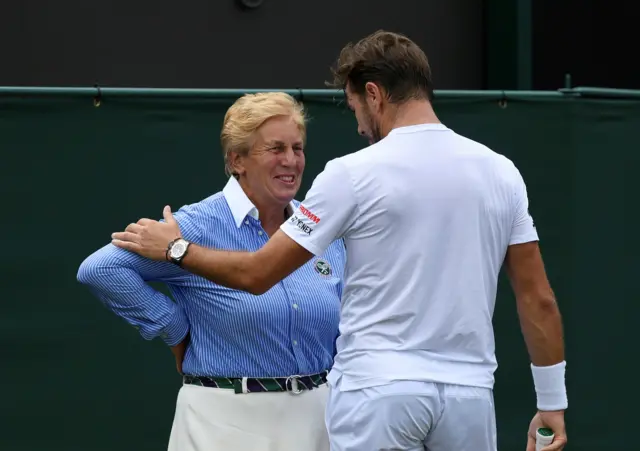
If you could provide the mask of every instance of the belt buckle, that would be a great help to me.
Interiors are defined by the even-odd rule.
[[[299,388],[298,379],[302,376],[298,375],[291,375],[293,376],[288,376],[285,381],[285,387],[286,391],[293,395],[297,395],[301,393],[302,393],[303,390]],[[289,382],[291,382],[291,390],[289,390]]]

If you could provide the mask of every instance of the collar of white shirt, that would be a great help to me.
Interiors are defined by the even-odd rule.
[[[431,130],[434,131],[445,131],[449,130],[444,124],[438,123],[426,123],[424,124],[418,124],[406,126],[398,127],[391,130],[388,135],[411,133]]]
[[[246,217],[246,216],[250,216],[257,220],[259,219],[259,212],[255,206],[248,197],[235,177],[231,176],[228,181],[223,190],[223,194],[230,208],[237,227],[239,228]],[[291,215],[296,208],[293,202],[290,202],[287,208],[288,215]]]

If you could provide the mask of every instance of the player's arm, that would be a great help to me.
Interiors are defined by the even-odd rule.
[[[246,291],[258,295],[265,292],[307,262],[314,255],[321,255],[335,239],[343,236],[354,221],[355,199],[350,181],[345,168],[336,160],[328,163],[323,172],[319,174],[301,205],[261,249],[256,252],[229,252],[203,248],[198,246],[190,246],[187,256],[183,259],[183,268],[221,285]]]
[[[564,448],[567,441],[564,419],[564,412],[568,406],[565,376],[564,344],[560,312],[552,290],[546,276],[544,267],[537,241],[511,245],[508,249],[506,257],[506,269],[515,293],[521,328],[531,360],[531,369],[536,393],[538,413],[533,417],[529,427],[526,451],[535,451],[536,433],[540,427],[551,428],[555,437],[553,443],[544,449],[558,451]]]
[[[276,284],[308,261],[313,255],[308,250],[301,246],[282,232],[278,230],[258,252],[242,252],[220,251],[191,244],[189,250],[183,261],[182,266],[188,271],[203,277],[217,284],[227,287],[242,290],[255,295],[263,294]]]
[[[222,251],[191,245],[181,264],[187,270],[223,286],[242,290],[255,294],[262,294],[305,263],[314,255],[321,255],[335,239],[342,236],[354,221],[356,205],[354,192],[348,175],[340,163],[335,160],[326,165],[325,169],[315,180],[303,203],[259,251],[253,253]],[[143,219],[123,232],[114,233],[112,243],[119,247],[156,260],[165,260],[168,243],[180,235],[169,208],[165,207],[165,224]]]
[[[561,317],[555,297],[547,277],[538,243],[535,241],[509,246],[506,257],[505,268],[512,285],[516,299],[518,313],[522,331],[532,363],[536,366],[541,367],[555,365],[564,361],[564,344]]]
[[[542,258],[537,241],[510,245],[506,257],[505,268],[512,285],[516,299],[518,313],[522,331],[531,361],[531,366],[537,397],[537,408],[542,411],[552,411],[565,410],[568,404],[565,383],[565,366],[564,343],[561,316],[555,297],[547,278]]]
[[[505,269],[514,291],[521,328],[531,360],[531,366],[537,397],[537,406],[540,411],[557,411],[566,409],[568,404],[565,383],[565,366],[564,343],[561,316],[555,297],[547,277],[538,242],[538,235],[529,212],[529,206],[526,187],[523,179],[517,171],[513,190],[514,202],[514,218],[509,245],[505,260]]]

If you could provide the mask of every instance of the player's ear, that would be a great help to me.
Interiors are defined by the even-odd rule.
[[[375,83],[371,82],[367,82],[365,85],[365,92],[364,94],[366,101],[371,109],[374,111],[378,111],[382,107],[382,103],[386,95],[386,92],[380,86]]]

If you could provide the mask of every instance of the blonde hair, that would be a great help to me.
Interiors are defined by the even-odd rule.
[[[303,105],[287,94],[282,92],[264,92],[266,93],[246,94],[235,101],[233,105],[228,109],[225,115],[221,132],[221,144],[224,160],[226,176],[235,175],[231,166],[230,157],[232,152],[245,156],[250,152],[255,131],[267,120],[279,116],[290,117],[302,132],[303,142],[306,138],[306,119]]]

